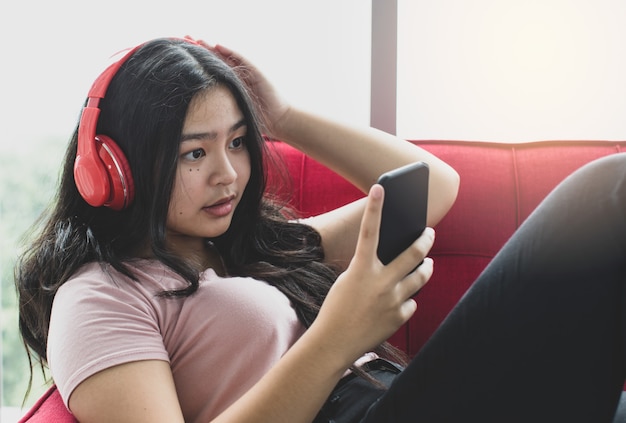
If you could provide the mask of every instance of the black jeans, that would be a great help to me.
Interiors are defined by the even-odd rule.
[[[626,370],[626,154],[617,154],[593,162],[576,172],[552,192],[510,239],[410,364],[395,380],[388,391],[371,407],[363,423],[503,422],[574,422],[597,423],[612,421],[624,385]]]

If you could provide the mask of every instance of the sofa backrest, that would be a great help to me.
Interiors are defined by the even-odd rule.
[[[436,155],[454,167],[460,175],[461,183],[457,201],[448,214],[436,227],[437,239],[431,254],[435,261],[435,273],[418,298],[419,305],[417,314],[391,338],[391,342],[413,355],[419,350],[478,275],[520,224],[549,192],[568,175],[584,164],[602,156],[626,151],[626,141],[551,141],[513,144],[457,141],[411,141]],[[281,142],[272,142],[269,146],[283,158],[292,180],[287,185],[272,172],[269,184],[297,210],[306,216],[324,212],[359,198],[364,195],[342,178],[296,150]]]

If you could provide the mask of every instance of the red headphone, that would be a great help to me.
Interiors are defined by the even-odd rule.
[[[115,210],[122,210],[130,205],[134,197],[134,184],[128,161],[119,147],[109,136],[96,134],[97,121],[100,113],[99,102],[103,98],[112,79],[121,66],[140,46],[136,46],[119,60],[108,67],[94,82],[89,92],[87,103],[82,112],[78,130],[77,153],[74,165],[74,179],[79,192],[85,201],[93,207],[105,206]]]

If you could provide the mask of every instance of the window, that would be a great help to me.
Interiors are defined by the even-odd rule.
[[[475,140],[510,142],[542,140],[583,139],[626,139],[626,57],[622,54],[625,35],[626,3],[618,0],[579,1],[561,0],[522,1],[516,0],[452,0],[430,1],[398,0],[398,97],[397,134],[405,138]]]

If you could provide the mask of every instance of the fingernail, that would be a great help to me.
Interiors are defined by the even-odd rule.
[[[370,196],[373,198],[378,199],[382,197],[383,189],[381,188],[383,187],[378,184],[375,184],[371,187],[370,192]]]

